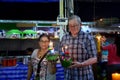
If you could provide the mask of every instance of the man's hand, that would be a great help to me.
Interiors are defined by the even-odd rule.
[[[75,61],[77,62],[72,62],[72,65],[68,68],[79,68],[83,66],[83,64],[79,62]]]

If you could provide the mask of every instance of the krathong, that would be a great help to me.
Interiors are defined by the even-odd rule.
[[[61,51],[60,55],[61,53],[60,58],[61,63],[64,68],[68,68],[71,64],[72,62],[72,58],[71,60],[70,54],[68,50],[68,46],[66,44],[63,48],[62,46],[62,53]]]

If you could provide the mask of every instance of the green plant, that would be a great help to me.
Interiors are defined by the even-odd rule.
[[[48,54],[46,57],[47,60],[50,61],[56,61],[57,60],[59,55],[57,54]]]

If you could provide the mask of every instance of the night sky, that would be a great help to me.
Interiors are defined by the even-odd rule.
[[[106,2],[102,3],[104,2],[100,2],[98,3],[76,3],[75,8],[75,14],[78,14],[80,16],[82,16],[80,17],[84,20],[82,21],[89,21],[94,20],[95,17],[95,19],[106,18],[116,17],[120,18],[120,2],[115,3],[114,1],[114,3],[110,2]]]
[[[35,3],[28,3],[24,2],[20,3],[19,1],[18,3],[12,2],[14,3],[10,2],[5,3],[7,2],[0,2],[0,19],[6,19],[23,20],[48,20],[46,21],[50,20],[55,21],[57,17],[59,14],[59,2],[44,3],[36,2],[38,3],[33,2]],[[95,2],[97,3],[91,2],[79,2],[75,1],[74,4],[74,13],[80,16],[83,22],[84,21],[93,21],[94,19],[107,18],[116,17],[120,18],[120,2]]]

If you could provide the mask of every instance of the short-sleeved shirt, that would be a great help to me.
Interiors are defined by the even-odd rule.
[[[96,46],[94,40],[95,39],[91,36],[92,35],[81,31],[80,31],[77,37],[73,38],[69,33],[63,36],[61,41],[60,46],[61,47],[65,45],[69,46],[68,47],[68,50],[71,57],[73,61],[77,61],[82,62],[88,59],[93,57],[97,57],[97,51]],[[65,68],[65,80],[94,80],[94,76],[92,70],[92,66],[90,65],[88,66],[87,66],[80,68]]]
[[[41,63],[40,66],[41,64],[40,75],[39,73],[40,77],[40,80],[56,80],[56,74],[50,74],[50,73],[48,69],[49,66],[47,62],[49,62],[45,59],[47,58],[44,58]],[[38,50],[39,52],[39,49],[35,49],[32,54],[31,57],[33,69],[34,75],[36,76],[38,64],[40,60],[37,56]]]
[[[120,58],[117,54],[117,48],[115,44],[110,44],[106,46],[103,46],[102,49],[104,50],[108,50],[109,54],[108,55],[108,65],[116,64],[120,64]]]

